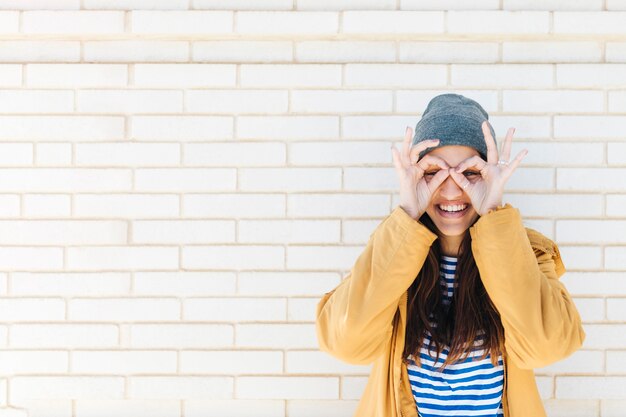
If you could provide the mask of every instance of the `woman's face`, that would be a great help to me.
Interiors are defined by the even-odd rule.
[[[449,237],[460,236],[470,227],[479,216],[471,204],[470,198],[450,175],[434,192],[429,205],[426,211],[442,235]],[[448,145],[433,150],[428,154],[441,158],[452,168],[456,168],[461,162],[470,157],[479,154],[475,149],[467,146]],[[467,180],[473,183],[482,180],[479,170],[475,168],[467,168],[464,173]],[[437,166],[431,166],[425,173],[425,181],[430,181],[435,173],[441,168]],[[443,205],[447,210],[441,210]]]

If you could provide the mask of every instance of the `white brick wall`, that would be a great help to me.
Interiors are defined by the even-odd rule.
[[[626,41],[626,1],[620,0],[57,0],[0,0],[0,417],[186,416],[345,417],[352,415],[367,380],[369,366],[350,366],[319,352],[314,330],[315,308],[320,296],[340,283],[380,221],[399,201],[389,145],[400,142],[406,126],[414,126],[431,97],[453,91],[477,99],[489,112],[499,140],[510,126],[517,127],[513,154],[526,147],[530,152],[509,183],[504,199],[522,210],[527,225],[558,241],[568,273],[562,278],[582,315],[587,336],[584,348],[565,360],[537,370],[537,380],[549,417],[622,417],[626,404],[626,251]]]

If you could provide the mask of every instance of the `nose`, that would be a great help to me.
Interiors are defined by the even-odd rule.
[[[454,180],[451,176],[448,176],[440,186],[439,192],[440,196],[449,200],[458,199],[463,195],[463,191]]]

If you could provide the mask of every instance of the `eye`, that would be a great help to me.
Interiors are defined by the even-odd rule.
[[[471,171],[464,171],[463,175],[464,174],[466,177],[477,176],[475,175],[480,175],[480,173],[479,172]]]
[[[424,176],[429,177],[431,177],[435,175],[438,171],[432,171],[424,173]]]

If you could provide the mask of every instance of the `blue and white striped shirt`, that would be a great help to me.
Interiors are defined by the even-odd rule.
[[[409,363],[407,367],[410,382],[420,417],[451,416],[462,417],[487,416],[491,417],[503,416],[502,399],[504,377],[502,357],[498,356],[498,364],[495,368],[491,363],[491,355],[479,361],[484,351],[481,347],[483,339],[479,338],[475,343],[473,349],[467,358],[447,366],[442,373],[436,370],[445,360],[450,350],[445,346],[435,365],[436,351],[429,352],[427,347],[432,335],[427,331],[425,341],[420,350],[421,366],[413,360],[413,356],[409,355]],[[454,275],[458,258],[443,256],[440,266],[440,274],[444,305],[450,305],[455,286]]]

